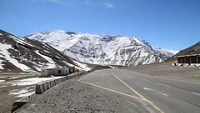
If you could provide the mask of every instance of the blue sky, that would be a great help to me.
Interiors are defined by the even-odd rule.
[[[14,34],[18,36],[23,36],[34,32],[47,31],[53,31],[59,29],[65,30],[66,31],[83,32],[98,34],[120,35],[131,36],[135,36],[145,40],[151,44],[158,47],[164,48],[170,50],[180,50],[185,48],[199,41],[200,41],[200,0],[1,0],[0,5],[0,28]]]

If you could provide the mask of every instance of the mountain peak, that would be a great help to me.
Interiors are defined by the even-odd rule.
[[[66,55],[63,54],[59,51],[49,45],[45,43],[42,43],[42,39],[43,40],[48,39],[47,35],[48,36],[52,35],[49,33],[45,33],[39,32],[28,36],[36,40],[33,40],[25,38],[20,38],[2,30],[0,30],[0,72],[28,72],[39,71],[43,68],[49,68],[62,67],[67,66],[65,67],[74,66],[82,70],[89,70],[89,69],[86,64],[81,63],[70,58]],[[41,41],[35,41],[37,40],[41,40]]]
[[[109,65],[124,65],[122,66],[133,65],[146,64],[150,63],[159,62],[169,57],[169,54],[166,50],[165,52],[161,51],[154,50],[149,43],[143,40],[141,40],[135,37],[130,37],[118,35],[117,36],[103,35],[99,35],[87,33],[68,33],[62,30],[58,30],[56,31],[48,33],[50,34],[40,35],[35,34],[37,35],[28,36],[27,38],[34,39],[43,42],[47,43],[63,53],[68,56],[72,58],[82,62],[94,64]]]
[[[58,29],[59,30],[55,30],[54,32],[61,33],[66,33],[64,30]]]

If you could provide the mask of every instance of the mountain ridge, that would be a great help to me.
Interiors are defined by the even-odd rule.
[[[124,66],[135,65],[145,64],[159,62],[163,61],[172,56],[173,56],[173,54],[167,51],[162,49],[162,50],[163,51],[154,49],[149,43],[143,40],[141,40],[135,37],[129,37],[118,35],[114,36],[106,35],[100,35],[85,33],[66,32],[62,30],[56,30],[58,31],[50,32],[40,32],[25,36],[24,38],[27,38],[47,43],[50,45],[63,53],[68,56],[82,62],[94,64],[109,65],[120,65]]]
[[[200,41],[182,50],[175,55],[176,56],[188,55],[199,54],[200,54]]]
[[[20,38],[13,35],[5,31],[1,30],[0,31],[0,72],[36,72],[40,71],[42,68],[46,68],[65,67],[74,66],[79,69],[83,70],[87,70],[90,68],[85,64],[79,63],[78,61],[74,60],[67,56],[63,54],[59,51],[52,47],[46,43],[44,43],[26,38]]]

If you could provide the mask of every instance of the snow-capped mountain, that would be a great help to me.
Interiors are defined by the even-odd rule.
[[[151,63],[160,62],[173,55],[169,52],[165,51],[161,49],[156,49],[154,50],[150,44],[142,40],[140,40],[135,37],[115,36],[101,35],[97,35],[85,33],[81,33],[67,32],[60,30],[56,30],[58,31],[50,32],[42,32],[36,33],[26,36],[25,37],[29,39],[33,39],[50,45],[63,53],[68,56],[79,61],[87,63],[105,65],[118,65],[127,66],[132,65],[147,64]]]
[[[80,69],[86,70],[90,69],[86,65],[74,60],[73,60],[54,48],[47,44],[39,42],[35,40],[25,39],[19,38],[13,35],[2,30],[0,30],[0,72],[28,72],[39,71],[43,68],[47,68],[62,67],[66,66],[66,67],[70,66],[74,66]]]
[[[157,53],[162,59],[166,59],[173,56],[176,52],[175,51],[171,52],[164,49],[154,47],[152,48],[156,51],[156,55]]]

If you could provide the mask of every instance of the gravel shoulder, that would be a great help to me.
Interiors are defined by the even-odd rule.
[[[16,111],[16,113],[150,113],[148,112],[152,110],[155,108],[152,108],[146,103],[140,100],[135,99],[112,92],[94,87],[80,82],[75,79],[70,79],[54,87],[43,94],[37,95],[32,96],[28,103],[26,104],[21,108]]]

